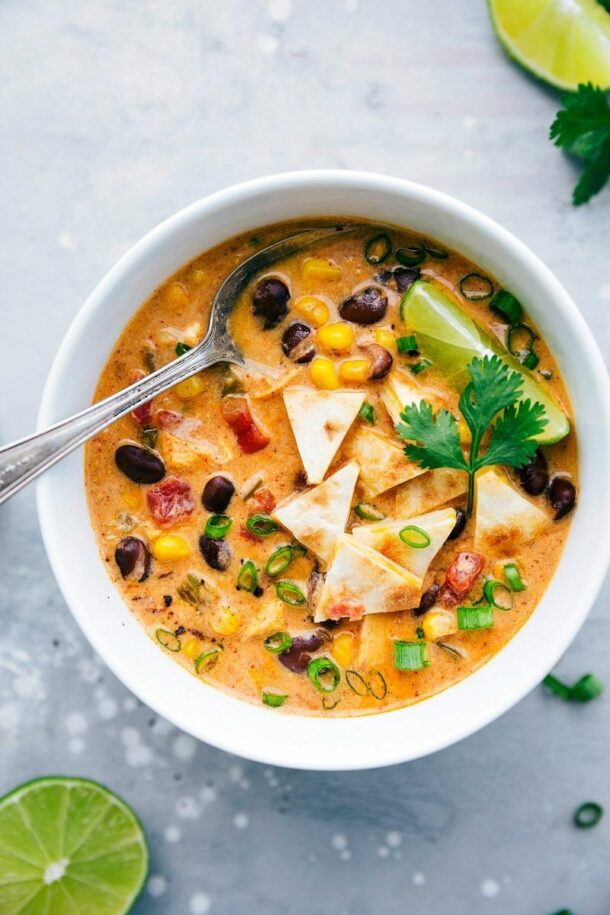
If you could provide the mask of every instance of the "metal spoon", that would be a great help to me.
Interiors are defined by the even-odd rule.
[[[209,326],[203,341],[182,356],[126,388],[43,431],[0,448],[0,505],[50,467],[125,414],[185,379],[220,362],[244,365],[244,360],[230,336],[227,327],[228,319],[238,296],[255,274],[276,262],[322,240],[353,230],[356,226],[333,225],[306,230],[287,237],[257,252],[237,266],[222,283],[212,302]]]

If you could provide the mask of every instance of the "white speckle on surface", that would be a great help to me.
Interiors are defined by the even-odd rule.
[[[359,7],[359,0],[344,0],[344,6],[346,11],[352,13],[357,11]]]
[[[248,779],[244,778],[239,783],[241,788],[245,791],[249,790],[250,786],[250,782]]]
[[[122,706],[124,711],[128,712],[132,712],[136,710],[137,706],[137,703],[134,697],[128,697],[123,700]]]
[[[424,886],[426,883],[426,877],[424,873],[420,871],[417,871],[412,874],[412,881],[413,885],[418,886]]]
[[[153,759],[153,753],[151,748],[147,745],[142,743],[127,747],[126,760],[128,764],[133,767],[139,767],[149,765]]]
[[[202,892],[198,892],[191,897],[190,904],[190,912],[194,915],[207,915],[211,907],[211,900],[209,896]]]
[[[175,739],[173,743],[173,754],[179,759],[185,761],[191,760],[197,750],[197,743],[191,736],[184,734],[180,734]]]
[[[65,726],[68,734],[77,735],[85,733],[88,728],[88,723],[85,715],[79,712],[73,712],[68,714],[65,721]]]
[[[483,896],[487,898],[494,898],[499,894],[500,890],[500,885],[495,879],[489,878],[482,882],[480,887],[480,891]]]
[[[347,861],[351,859],[352,855],[351,851],[350,850],[346,848],[347,849],[342,849],[339,853],[339,858],[344,861]]]
[[[82,753],[84,750],[86,745],[84,740],[80,737],[72,737],[68,743],[68,748],[70,752],[76,755]]]
[[[15,703],[7,702],[0,705],[0,728],[8,731],[17,728],[21,718],[18,706]]]
[[[167,889],[167,879],[162,875],[152,875],[147,882],[147,890],[150,895],[155,898],[159,898],[164,895]]]
[[[292,13],[292,0],[267,0],[267,8],[269,16],[276,22],[286,22]]]
[[[69,863],[69,859],[64,858],[48,865],[44,873],[43,878],[44,883],[48,885],[56,881],[60,880],[63,876]]]
[[[197,819],[200,815],[200,808],[198,803],[194,797],[186,795],[179,798],[176,802],[175,811],[182,819]]]
[[[229,769],[229,779],[233,782],[239,782],[243,777],[243,771],[241,766],[237,765],[232,765]]]
[[[199,794],[200,799],[203,804],[207,805],[215,801],[217,797],[216,789],[212,786],[205,785],[201,790]]]
[[[0,667],[13,675],[12,684],[13,690],[18,697],[31,700],[40,701],[46,698],[46,692],[42,684],[40,670],[34,666],[31,656],[27,651],[7,645],[0,647]]]
[[[91,659],[84,659],[79,662],[79,670],[81,679],[86,683],[91,684],[98,680],[100,673],[100,668],[98,663]]]
[[[348,841],[346,836],[342,833],[335,833],[331,838],[331,845],[335,850],[339,851],[345,849],[348,845]]]
[[[240,830],[244,830],[248,827],[249,823],[249,817],[247,813],[243,812],[239,812],[234,815],[233,821],[234,827]]]
[[[385,858],[389,857],[390,852],[387,846],[380,846],[377,851],[377,855],[381,858]]]
[[[601,298],[607,301],[610,301],[610,283],[603,283],[599,291],[599,294]]]
[[[392,830],[387,833],[385,839],[387,845],[391,848],[397,848],[401,845],[402,841],[402,834],[396,830]]]
[[[118,714],[119,709],[118,704],[115,699],[109,696],[106,696],[99,700],[97,709],[99,717],[104,720],[110,720]]]
[[[161,737],[165,737],[169,735],[173,729],[173,727],[170,722],[163,718],[156,718],[154,721],[150,729],[155,736]]]
[[[462,126],[466,129],[471,130],[475,128],[478,123],[478,119],[473,115],[466,115],[462,120]]]
[[[165,841],[171,844],[174,844],[179,842],[182,836],[181,830],[175,824],[170,824],[165,830],[164,835]]]
[[[141,739],[139,731],[133,727],[124,727],[121,732],[121,741],[125,747],[131,747],[139,744]]]
[[[256,45],[261,53],[268,56],[274,55],[277,51],[279,47],[279,41],[277,37],[269,34],[258,34],[256,37]]]
[[[57,238],[57,242],[59,247],[65,250],[71,251],[77,249],[77,241],[75,237],[68,231],[64,230],[58,234]]]

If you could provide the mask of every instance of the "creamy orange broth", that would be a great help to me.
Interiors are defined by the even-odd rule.
[[[304,487],[303,469],[283,403],[282,386],[312,385],[309,365],[296,365],[280,349],[281,334],[292,320],[308,321],[293,309],[300,296],[317,295],[328,305],[331,321],[339,320],[336,306],[357,287],[397,262],[391,257],[379,267],[368,264],[363,255],[364,243],[376,230],[362,229],[291,257],[266,274],[281,277],[290,288],[289,314],[278,326],[266,331],[252,309],[252,284],[237,305],[232,322],[233,337],[250,362],[248,372],[234,371],[243,380],[256,421],[271,437],[267,448],[243,455],[220,411],[221,389],[233,373],[221,366],[205,372],[201,394],[185,401],[173,390],[155,399],[150,426],[157,426],[158,410],[170,410],[202,423],[198,431],[210,446],[208,456],[200,454],[189,467],[171,450],[171,434],[162,429],[155,447],[166,463],[167,474],[188,481],[196,506],[193,512],[174,527],[162,528],[152,518],[145,495],[150,486],[133,483],[115,465],[114,452],[123,441],[140,442],[141,426],[127,415],[87,445],[85,475],[92,521],[108,573],[153,640],[160,629],[176,660],[195,675],[194,659],[221,645],[215,664],[199,668],[201,680],[258,704],[265,689],[288,697],[281,710],[297,713],[340,716],[376,712],[407,705],[445,689],[482,665],[507,643],[535,609],[553,573],[563,548],[571,518],[550,523],[547,532],[512,552],[528,589],[514,595],[514,608],[508,612],[495,611],[494,628],[453,633],[444,640],[465,656],[461,658],[433,642],[428,643],[429,666],[417,671],[399,671],[393,667],[392,638],[416,642],[422,621],[409,609],[387,615],[385,649],[373,669],[359,666],[361,622],[343,621],[327,627],[328,641],[312,655],[335,658],[341,672],[340,686],[327,696],[319,692],[305,674],[289,671],[263,646],[266,636],[281,630],[296,636],[326,628],[312,622],[313,604],[295,607],[280,603],[274,623],[250,635],[254,621],[265,607],[278,605],[273,581],[261,571],[277,545],[296,541],[282,529],[266,538],[247,538],[242,534],[247,519],[257,508],[256,496],[243,498],[258,476],[277,503]],[[226,275],[257,248],[295,230],[295,224],[269,227],[231,240],[203,254],[175,274],[142,305],[118,339],[101,376],[95,397],[100,400],[133,381],[138,373],[173,360],[178,340],[192,345],[203,337],[213,295]],[[226,512],[234,522],[227,538],[233,557],[226,572],[208,567],[197,544],[209,516],[200,503],[205,480],[217,473],[230,477],[236,488]],[[165,562],[152,558],[149,578],[141,582],[121,579],[114,557],[118,541],[129,535],[151,545],[163,533],[179,534],[190,548],[189,556]],[[492,334],[502,334],[501,319],[484,302],[466,302],[457,290],[460,278],[471,272],[485,273],[455,252],[443,260],[428,257],[421,266],[422,276],[433,277],[454,293],[461,306]],[[462,535],[441,548],[425,577],[424,588],[444,580],[444,572],[456,553],[472,549],[472,520]],[[561,471],[576,481],[576,442],[573,429],[564,441],[543,449],[552,473]],[[570,404],[556,365],[542,338],[536,339],[540,370],[554,372],[548,386],[567,412]],[[301,272],[305,261],[315,256],[340,267],[340,278],[306,283]],[[252,560],[260,571],[261,597],[236,589],[240,561]],[[457,411],[458,396],[432,367],[417,377],[426,389],[440,391],[450,410]],[[306,589],[309,576],[320,563],[309,553],[297,556],[283,575]],[[376,408],[378,430],[394,436],[392,422],[379,397],[380,381],[365,382],[367,400]],[[379,325],[399,336],[408,333],[397,316],[399,296],[389,280],[389,310]],[[463,603],[470,606],[480,596],[485,575],[499,576],[496,557],[488,556],[484,571]],[[407,483],[369,500],[389,517]],[[345,671],[356,671],[373,689],[362,697],[350,688]],[[362,420],[357,419],[326,476],[344,464],[351,437]],[[391,229],[394,248],[419,243],[422,237]],[[199,605],[191,604],[185,582],[189,574],[202,583]],[[375,327],[354,326],[357,340],[350,355],[361,356],[357,342],[371,340]],[[418,360],[393,351],[394,365],[405,368]],[[553,516],[543,494],[531,500]],[[261,365],[275,370],[276,378],[260,374]],[[446,504],[465,505],[464,495]],[[359,521],[351,512],[348,531]],[[359,680],[350,674],[349,679],[359,689]],[[518,474],[509,472],[518,488]]]

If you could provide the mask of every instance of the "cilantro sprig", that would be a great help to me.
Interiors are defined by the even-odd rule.
[[[610,176],[610,108],[606,91],[589,83],[579,85],[576,92],[565,95],[562,100],[563,109],[559,111],[550,129],[550,139],[567,152],[583,160],[585,167],[573,191],[573,202],[575,206],[583,204],[601,190]]]
[[[471,515],[474,498],[474,482],[476,473],[484,467],[501,464],[518,468],[528,463],[534,456],[538,446],[534,437],[542,432],[547,423],[543,405],[529,400],[518,402],[522,391],[523,380],[519,373],[514,372],[499,356],[472,359],[467,368],[471,380],[460,397],[459,409],[470,430],[471,440],[468,457],[464,455],[455,417],[444,408],[434,414],[431,404],[425,400],[405,407],[401,414],[402,423],[396,425],[397,434],[409,443],[403,448],[407,457],[425,469],[452,468],[466,472],[469,477],[467,514]],[[487,446],[481,451],[482,442],[487,435]]]

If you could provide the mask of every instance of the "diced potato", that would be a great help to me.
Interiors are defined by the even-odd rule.
[[[266,635],[276,631],[281,630],[285,623],[283,603],[276,599],[267,601],[256,614],[250,618],[244,630],[243,634],[245,638],[249,638]]]

